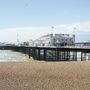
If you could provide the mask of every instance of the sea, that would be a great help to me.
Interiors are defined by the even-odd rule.
[[[30,60],[28,55],[18,52],[17,52],[10,50],[0,50],[0,62],[18,62],[29,61]],[[80,61],[81,61],[81,53],[79,51],[77,54],[77,60]],[[70,54],[71,60],[72,62],[72,53]],[[53,56],[53,58],[54,58],[54,57]],[[88,57],[87,58],[88,60]]]
[[[24,54],[19,52],[15,52],[10,50],[0,50],[0,62],[10,62],[8,61],[13,62],[17,62],[28,61],[29,59],[29,57],[28,56]]]

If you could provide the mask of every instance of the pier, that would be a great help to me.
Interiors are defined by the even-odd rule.
[[[76,46],[68,47],[32,47],[18,46],[0,46],[0,49],[3,50],[11,50],[23,53],[29,56],[29,58],[32,57],[36,60],[40,60],[51,61],[77,61],[78,59],[78,56],[79,56],[79,59],[82,61],[90,60],[90,48],[86,47],[74,47]],[[77,55],[79,54],[81,55]]]

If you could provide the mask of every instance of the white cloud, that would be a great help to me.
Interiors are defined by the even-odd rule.
[[[19,28],[15,28],[1,29],[0,32],[0,42],[17,42],[17,35],[18,33],[18,37],[20,41],[24,41],[32,39],[35,39],[45,34],[52,33],[67,33],[71,34],[76,33],[76,34],[78,38],[76,39],[80,38],[80,35],[82,40],[82,35],[84,35],[85,33],[85,35],[89,34],[90,32],[90,22],[81,22],[83,23],[70,24],[64,25],[60,25],[54,26],[53,30],[51,27],[29,27]],[[88,35],[88,39],[90,39],[89,35]]]
[[[35,39],[42,35],[47,34],[49,30],[48,28],[38,27],[33,28],[35,27],[25,27],[23,28],[16,28],[4,29],[0,30],[0,41],[3,42],[17,42],[17,35],[18,33],[18,37],[20,41],[25,41],[31,39]]]

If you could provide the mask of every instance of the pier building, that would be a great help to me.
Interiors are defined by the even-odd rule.
[[[42,36],[34,41],[33,47],[34,46],[57,46],[57,47],[70,45],[74,45],[75,43],[75,35],[63,34],[49,34]]]

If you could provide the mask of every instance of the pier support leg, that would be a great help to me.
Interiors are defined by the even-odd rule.
[[[75,52],[75,59],[77,62],[77,52]]]
[[[61,51],[59,51],[59,60],[63,59],[61,57]]]
[[[57,50],[57,60],[59,60],[59,50]]]
[[[83,52],[81,52],[81,61],[83,61]]]
[[[88,53],[88,60],[90,60],[90,53]]]
[[[77,52],[75,50],[74,55],[74,60],[77,61]]]
[[[32,55],[34,58],[34,49],[32,49]]]
[[[40,49],[38,49],[38,58],[36,59],[40,60]]]
[[[67,55],[69,62],[70,60],[70,52],[69,50]]]
[[[29,58],[30,60],[31,49],[29,47]]]
[[[45,48],[43,53],[45,53],[43,55],[45,61],[47,58],[47,50]]]
[[[57,49],[55,49],[55,60],[57,60]]]
[[[85,57],[87,57],[87,53],[84,53],[84,60],[85,62],[87,58]]]

